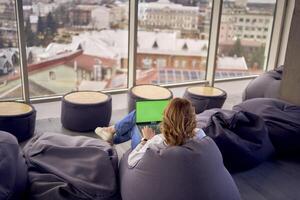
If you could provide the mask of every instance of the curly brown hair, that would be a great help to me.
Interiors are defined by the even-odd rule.
[[[165,138],[167,144],[171,146],[181,145],[185,143],[189,139],[195,136],[196,120],[195,110],[190,101],[180,98],[173,98],[165,109],[163,119],[160,126],[161,131]]]

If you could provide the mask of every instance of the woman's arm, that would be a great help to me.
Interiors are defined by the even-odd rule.
[[[128,157],[128,164],[130,167],[134,167],[142,158],[149,147],[151,145],[155,144],[159,144],[163,143],[164,139],[161,136],[161,134],[157,135],[156,135],[152,138],[145,142],[143,141],[142,140],[140,144],[138,144],[136,148],[132,150]]]

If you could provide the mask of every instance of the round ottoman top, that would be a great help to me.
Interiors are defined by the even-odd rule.
[[[187,91],[192,94],[196,95],[207,96],[219,96],[225,93],[221,90],[217,88],[213,87],[198,86],[194,86],[192,87],[187,88]]]
[[[31,112],[34,109],[29,105],[24,103],[18,102],[0,102],[0,116],[13,116],[26,114]]]
[[[73,92],[65,95],[64,98],[66,100],[72,103],[81,104],[94,104],[101,103],[107,100],[108,100],[109,96],[103,93],[94,91],[81,91],[77,92]]]
[[[172,93],[167,89],[166,88],[154,85],[138,85],[140,86],[136,86],[131,89],[132,93],[137,96],[142,98],[149,99],[157,100],[162,99],[167,99],[171,97],[172,95]]]

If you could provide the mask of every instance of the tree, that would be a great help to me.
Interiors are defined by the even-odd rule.
[[[0,48],[3,48],[4,46],[4,41],[2,37],[0,35]]]
[[[40,15],[38,18],[37,28],[37,32],[40,33],[44,33],[45,29],[45,25],[44,21]]]
[[[25,33],[27,42],[27,46],[34,46],[39,45],[39,42],[37,37],[35,33],[34,34],[31,28],[31,25],[29,19],[26,21],[25,29]]]
[[[240,57],[244,55],[244,50],[242,45],[241,44],[241,40],[239,39],[237,39],[234,44],[232,48],[229,53],[229,56],[233,56],[231,57],[235,56]]]
[[[57,24],[54,18],[53,17],[52,13],[50,13],[52,12],[48,13],[46,21],[47,32],[49,31],[53,36],[57,31]]]
[[[72,5],[65,4],[61,4],[54,12],[53,15],[58,25],[62,25],[65,26],[69,25],[70,21],[69,15],[68,12],[68,7],[69,9]]]
[[[262,44],[260,47],[255,50],[252,54],[250,58],[250,66],[258,66],[261,70],[263,67],[265,58],[264,54],[265,52],[265,48]]]

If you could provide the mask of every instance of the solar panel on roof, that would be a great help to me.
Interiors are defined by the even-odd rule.
[[[187,71],[183,71],[183,74],[184,80],[190,80],[189,73]]]

